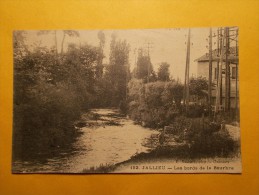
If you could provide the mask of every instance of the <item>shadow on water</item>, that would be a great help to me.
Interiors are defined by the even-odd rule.
[[[27,173],[36,172],[51,173],[55,172],[62,173],[78,173],[89,170],[93,170],[97,167],[106,168],[100,165],[112,165],[129,159],[133,156],[139,153],[148,152],[153,148],[155,148],[156,142],[154,141],[150,142],[150,137],[158,134],[158,131],[148,129],[136,124],[132,121],[128,119],[116,109],[95,109],[90,112],[83,114],[80,120],[75,123],[75,125],[78,130],[77,136],[75,138],[71,143],[67,143],[66,147],[45,148],[41,148],[37,154],[32,148],[24,153],[26,154],[13,160],[13,173]]]

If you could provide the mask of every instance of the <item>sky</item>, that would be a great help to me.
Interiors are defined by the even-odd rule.
[[[130,45],[130,52],[129,59],[131,70],[134,68],[135,64],[136,55],[138,48],[146,48],[149,41],[150,45],[150,59],[156,72],[161,62],[166,62],[170,64],[170,76],[175,79],[179,78],[183,82],[186,63],[187,40],[188,28],[172,28],[170,29],[144,29],[122,30],[102,30],[105,35],[105,40],[104,53],[105,57],[103,61],[105,63],[109,63],[109,52],[111,37],[112,33],[116,33],[117,39],[126,40]],[[191,28],[191,38],[190,61],[190,76],[196,76],[197,70],[197,64],[194,60],[200,57],[206,53],[208,53],[208,44],[209,28]],[[64,44],[65,49],[69,43],[82,44],[86,43],[95,46],[99,46],[99,40],[97,35],[100,30],[78,30],[80,37],[66,37]],[[37,35],[37,31],[27,31],[27,35],[26,37],[28,45],[39,44],[50,47],[55,44],[54,34],[53,32],[46,35]],[[63,31],[57,31],[58,50],[60,50],[63,35]],[[216,28],[213,28],[213,32],[216,32]],[[214,43],[213,46],[215,48]]]

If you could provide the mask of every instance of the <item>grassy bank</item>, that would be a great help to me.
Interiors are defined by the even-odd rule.
[[[195,163],[200,161],[205,162],[212,162],[219,159],[226,161],[231,161],[239,158],[240,154],[240,148],[239,141],[235,141],[231,139],[225,130],[221,130],[213,133],[212,135],[205,137],[199,137],[199,139],[191,143],[186,141],[179,141],[174,143],[174,145],[170,145],[170,142],[167,142],[162,145],[157,146],[157,147],[148,153],[139,153],[133,156],[128,160],[115,164],[111,164],[101,165],[98,167],[92,167],[89,169],[84,169],[81,173],[112,173],[117,171],[115,170],[124,170],[124,168],[132,165],[149,163],[150,162],[160,162],[165,161],[170,164],[178,161],[183,162]],[[172,139],[171,136],[166,139]]]

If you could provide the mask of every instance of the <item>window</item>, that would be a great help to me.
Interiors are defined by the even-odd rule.
[[[217,77],[217,73],[218,75],[217,70],[217,68],[213,69],[215,70],[214,73],[214,78],[216,81]]]

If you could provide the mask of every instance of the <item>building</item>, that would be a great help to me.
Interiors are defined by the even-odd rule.
[[[230,47],[229,50],[228,61],[230,68],[230,73],[229,71],[230,77],[230,108],[239,108],[239,89],[238,68],[238,59],[237,52],[238,48],[234,47]],[[211,93],[212,101],[212,105],[215,105],[217,84],[218,72],[220,58],[218,54],[218,50],[216,49],[212,51],[212,89]],[[200,77],[204,77],[209,80],[209,53],[207,53],[195,60],[196,63],[197,61],[197,76]],[[225,105],[226,81],[226,73],[225,75],[226,64],[225,62],[226,56],[223,56],[222,75],[222,95],[221,102],[222,108],[223,110]],[[203,92],[208,93],[208,90]]]

